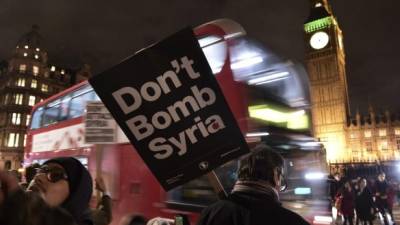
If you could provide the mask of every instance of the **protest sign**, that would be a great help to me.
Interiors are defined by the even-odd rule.
[[[133,145],[165,190],[169,190],[190,180],[207,173],[220,165],[249,151],[246,143],[203,53],[191,29],[187,28],[139,52],[112,68],[91,78],[89,82]]]
[[[90,144],[111,144],[116,142],[116,126],[115,121],[111,115],[102,102],[87,102],[86,108],[85,125],[85,143]]]

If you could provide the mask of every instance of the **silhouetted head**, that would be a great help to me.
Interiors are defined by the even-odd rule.
[[[284,161],[281,155],[265,145],[259,145],[252,149],[252,153],[240,161],[240,164],[238,172],[238,180],[243,181],[265,181],[269,183],[278,190],[280,189],[282,178],[283,180],[283,171]]]

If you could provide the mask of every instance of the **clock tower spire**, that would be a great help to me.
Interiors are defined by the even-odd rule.
[[[311,7],[317,8],[318,7],[323,7],[329,15],[330,15],[334,14],[332,12],[331,6],[328,4],[328,0],[310,0],[310,3]]]
[[[304,24],[304,28],[306,48],[306,64],[309,76],[310,84],[310,94],[311,98],[314,136],[318,138],[326,146],[328,160],[334,162],[348,159],[346,148],[345,130],[347,126],[347,118],[350,114],[349,109],[346,74],[345,69],[345,55],[342,40],[342,32],[327,0],[310,0],[310,14]]]

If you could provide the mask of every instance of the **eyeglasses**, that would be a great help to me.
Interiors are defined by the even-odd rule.
[[[42,166],[41,168],[37,168],[36,171],[37,174],[43,173],[41,174],[46,174],[46,177],[50,182],[55,183],[61,180],[67,180],[68,178],[67,174],[66,174],[62,168],[53,167],[51,168],[48,166]]]

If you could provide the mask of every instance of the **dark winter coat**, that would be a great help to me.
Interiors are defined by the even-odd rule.
[[[341,201],[341,206],[340,210],[343,216],[353,216],[354,214],[355,203],[355,199],[354,192],[346,189],[344,189],[340,196],[342,203]]]
[[[21,190],[19,190],[14,193],[12,193],[8,196],[0,207],[0,224],[15,225],[77,225],[74,220],[72,216],[65,210],[60,207],[49,207],[43,200],[40,196],[35,193],[31,192],[26,193]]]
[[[393,207],[396,195],[396,191],[394,186],[389,184],[388,186],[387,193],[387,201],[388,207],[389,209],[393,209]]]
[[[246,192],[234,192],[225,200],[221,200],[205,209],[202,213],[197,224],[198,225],[264,225],[268,224],[275,225],[310,225],[302,217],[291,211],[282,207],[281,204],[268,195],[260,193]]]
[[[389,187],[387,182],[386,181],[380,182],[378,179],[375,184],[375,190],[376,202],[376,206],[381,209],[383,208],[387,208],[388,207],[388,203],[387,198],[388,198],[387,193],[388,187]]]
[[[368,220],[366,221],[372,220],[374,216],[371,212],[372,209],[374,209],[374,205],[373,198],[371,191],[367,188],[364,188],[363,191],[358,192],[356,198],[356,207],[357,217],[362,220],[364,221]]]
[[[329,189],[331,200],[334,200],[342,186],[343,185],[341,181],[338,181],[333,178],[329,180]]]

